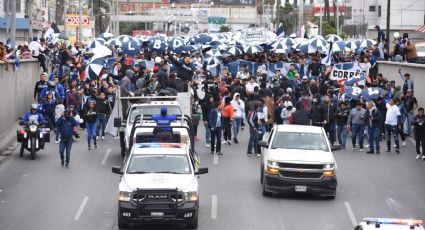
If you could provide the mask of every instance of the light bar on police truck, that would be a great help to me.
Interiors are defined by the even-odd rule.
[[[404,219],[383,218],[364,218],[364,220],[363,221],[369,224],[392,224],[397,225],[395,224],[402,225],[422,225],[423,223],[423,221],[422,220]]]
[[[140,148],[181,148],[185,145],[184,144],[176,143],[140,143],[142,144],[137,144],[137,147]]]

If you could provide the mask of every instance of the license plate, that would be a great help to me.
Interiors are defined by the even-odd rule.
[[[162,212],[151,212],[151,216],[156,217],[160,217],[164,216],[164,213]]]
[[[295,186],[295,192],[307,192],[307,186]]]

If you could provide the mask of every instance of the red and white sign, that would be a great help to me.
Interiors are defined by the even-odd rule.
[[[80,16],[77,14],[68,14],[66,17],[66,25],[71,25],[78,26],[80,23],[79,24]],[[90,17],[86,15],[83,15],[82,18],[82,24],[83,26],[87,26],[90,25]]]

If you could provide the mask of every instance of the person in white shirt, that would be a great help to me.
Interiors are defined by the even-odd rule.
[[[32,57],[38,59],[42,68],[43,68],[43,72],[48,72],[48,70],[46,66],[46,60],[44,54],[40,53],[45,51],[45,44],[41,45],[38,41],[37,37],[34,37],[32,42],[28,45],[29,50],[31,51]]]
[[[235,93],[232,101],[231,102],[232,105],[234,109],[233,128],[233,141],[236,143],[238,143],[238,139],[237,139],[239,131],[240,131],[241,125],[245,115],[245,102],[240,99],[240,95],[239,93]]]
[[[393,135],[396,147],[396,153],[399,154],[400,152],[399,148],[398,127],[401,123],[401,114],[396,102],[397,99],[393,98],[392,98],[390,102],[386,104],[387,111],[386,115],[385,124],[385,128],[387,143],[387,149],[386,153],[391,151],[391,134]]]
[[[252,95],[254,93],[254,89],[255,87],[259,87],[259,85],[252,76],[249,80],[248,84],[247,82],[245,89],[246,87],[246,91],[247,95]]]

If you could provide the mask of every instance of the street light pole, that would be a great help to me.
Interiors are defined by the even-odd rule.
[[[78,35],[79,33],[78,40],[79,44],[82,44],[83,37],[82,30],[82,3],[81,1],[83,0],[79,0],[79,20]]]
[[[336,24],[337,34],[339,37],[340,32],[339,23],[339,5],[338,0],[335,0],[336,9],[334,9],[334,13],[336,17]]]
[[[388,43],[388,47],[390,48],[391,46],[390,45],[391,41],[390,36],[390,18],[391,4],[391,0],[387,0],[387,10],[386,27],[386,36]]]
[[[11,40],[10,38],[11,43],[11,47],[8,47],[13,49],[15,48],[16,36],[16,2],[17,1],[13,0],[11,2],[10,0],[11,7],[10,5],[11,11],[11,22],[10,20],[11,28]]]

